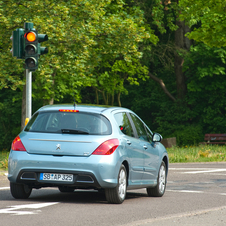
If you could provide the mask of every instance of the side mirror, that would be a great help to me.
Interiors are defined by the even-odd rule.
[[[152,138],[152,142],[160,142],[162,140],[162,136],[160,134],[156,133],[154,133]]]

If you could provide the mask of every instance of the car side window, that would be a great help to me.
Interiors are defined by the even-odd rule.
[[[150,134],[148,134],[146,130],[145,126],[141,120],[133,114],[131,112],[130,115],[132,119],[136,129],[138,136],[139,139],[144,140],[150,142],[151,140],[150,136],[152,135]]]
[[[133,130],[128,117],[126,113],[124,112],[119,112],[121,113],[116,113],[114,116],[118,124],[119,128],[122,132],[123,133],[128,136],[134,137],[134,135]]]
[[[149,142],[152,142],[152,136],[153,138],[152,134],[152,132],[151,134],[147,128],[146,129],[146,130]]]

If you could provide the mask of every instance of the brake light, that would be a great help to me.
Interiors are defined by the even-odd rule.
[[[19,136],[18,136],[13,140],[12,144],[11,149],[15,151],[26,151],[26,150]]]
[[[79,110],[73,110],[63,109],[59,109],[59,112],[79,112]]]
[[[110,139],[112,140],[108,140],[101,144],[92,154],[95,155],[111,155],[116,149],[119,145],[119,140],[117,139]]]

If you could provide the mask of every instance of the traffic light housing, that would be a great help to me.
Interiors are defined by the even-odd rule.
[[[48,36],[45,34],[38,34],[38,32],[37,30],[33,28],[33,23],[25,23],[24,26],[25,31],[24,32],[24,46],[25,64],[25,68],[30,70],[31,71],[35,71],[38,67],[38,60],[40,56],[40,55],[48,53],[48,49],[45,47],[41,47],[40,43],[48,40]]]
[[[48,36],[45,34],[38,34],[37,30],[33,28],[33,23],[26,23],[28,22],[24,23],[24,28],[21,28],[14,30],[10,39],[12,40],[12,44],[13,48],[11,49],[12,55],[13,56],[18,58],[19,59],[25,59],[25,69],[29,69],[31,71],[35,71],[38,67],[38,60],[41,54],[42,55],[48,53],[48,49],[45,47],[41,47],[40,43],[48,40]]]
[[[35,71],[38,67],[38,57],[39,59],[38,50],[38,34],[36,30],[35,29],[31,29],[29,30],[25,30],[24,38],[25,44],[24,50],[25,54],[25,69],[29,69],[31,71]]]
[[[20,28],[15,30],[12,33],[11,39],[12,41],[12,50],[11,48],[12,55],[13,57],[17,57],[19,59],[23,59],[24,57],[24,29]]]
[[[40,55],[48,53],[48,48],[46,47],[41,47],[40,43],[48,40],[48,36],[45,34],[38,34],[38,43],[39,41],[38,50],[38,54]]]

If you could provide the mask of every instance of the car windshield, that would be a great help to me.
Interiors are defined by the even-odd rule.
[[[108,119],[103,116],[99,114],[79,112],[68,112],[51,111],[47,112],[38,112],[34,115],[26,126],[25,131],[33,132],[52,133],[63,133],[74,134],[95,135],[108,135],[112,133],[111,125]]]

